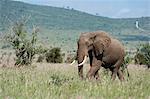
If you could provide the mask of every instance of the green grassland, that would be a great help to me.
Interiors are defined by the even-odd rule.
[[[39,63],[41,64],[37,64],[30,67],[14,68],[0,68],[0,98],[3,99],[35,99],[149,99],[150,97],[150,93],[149,95],[150,89],[150,81],[149,83],[150,72],[147,70],[139,67],[139,68],[132,66],[134,67],[129,67],[130,77],[127,81],[127,77],[126,76],[126,81],[122,82],[120,82],[117,78],[114,82],[110,80],[110,75],[106,75],[102,69],[100,72],[101,81],[94,81],[83,80],[83,81],[78,78],[77,71],[77,67],[75,66],[70,66],[67,64],[51,64]],[[86,67],[85,71],[86,73],[89,67],[85,66]]]

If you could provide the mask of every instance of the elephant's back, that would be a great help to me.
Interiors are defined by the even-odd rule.
[[[116,39],[111,39],[111,43],[107,50],[106,50],[104,54],[105,54],[103,58],[104,61],[108,63],[112,63],[112,64],[117,62],[119,60],[124,58],[125,54],[124,47],[122,43]]]
[[[123,45],[119,40],[115,39],[111,39],[111,45],[112,49],[114,49],[116,53],[121,55],[125,55],[125,49]]]

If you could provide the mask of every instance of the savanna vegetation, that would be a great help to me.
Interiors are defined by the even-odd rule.
[[[5,67],[1,67],[0,72],[0,98],[34,98],[39,99],[43,98],[50,99],[64,99],[68,98],[79,99],[97,99],[101,98],[108,99],[120,98],[124,99],[129,98],[141,99],[146,99],[150,98],[149,92],[150,90],[150,85],[149,78],[150,74],[149,70],[142,67],[138,67],[134,65],[129,65],[133,59],[127,54],[125,58],[125,61],[122,67],[123,72],[124,70],[125,82],[120,82],[117,78],[115,81],[111,81],[111,73],[103,69],[100,70],[100,74],[101,80],[99,81],[80,80],[77,73],[77,69],[76,65],[72,66],[68,64],[49,64],[52,63],[62,63],[64,56],[61,52],[60,48],[56,47],[49,49],[45,48],[42,46],[36,46],[37,35],[33,34],[38,32],[33,31],[31,35],[31,39],[29,40],[25,37],[31,33],[27,33],[23,24],[17,23],[13,28],[13,35],[7,35],[8,44],[10,43],[15,52],[17,58],[16,63],[18,63],[18,59],[24,61],[19,61],[21,66],[20,68],[16,67],[11,68],[7,66]],[[144,60],[149,58],[149,46],[150,45],[146,44],[141,46],[137,53],[142,53],[146,58],[142,59],[146,62],[150,60]],[[65,62],[71,62],[77,56],[72,56],[75,54],[70,54]],[[32,55],[35,56],[36,54],[39,56],[36,62],[31,61],[35,58],[28,57]],[[84,72],[88,72],[87,71],[89,67],[86,64],[85,68],[86,68]],[[128,71],[126,68],[128,64]],[[22,47],[25,49],[22,51]],[[28,45],[32,44],[32,46]],[[140,60],[142,60],[141,58],[140,56]],[[31,53],[34,52],[34,54]],[[130,73],[130,77],[129,74],[127,74]]]

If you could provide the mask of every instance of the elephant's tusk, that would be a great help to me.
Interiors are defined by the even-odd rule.
[[[85,56],[83,62],[77,65],[79,66],[83,65],[86,61],[87,57],[88,56]]]
[[[76,61],[75,59],[70,65],[73,65]]]

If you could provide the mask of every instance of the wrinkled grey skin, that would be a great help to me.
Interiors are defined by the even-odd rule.
[[[86,77],[90,79],[92,78],[99,79],[99,75],[98,72],[101,66],[105,68],[109,68],[112,73],[112,80],[115,80],[117,74],[121,81],[124,80],[123,74],[121,70],[120,71],[120,66],[121,66],[124,60],[125,53],[123,45],[117,40],[109,36],[106,32],[102,31],[95,31],[97,32],[83,33],[81,34],[77,43],[78,43],[77,56],[77,60],[79,65],[83,60],[85,55],[89,57],[90,61],[90,69],[87,74]],[[78,67],[78,73],[81,79],[83,79],[83,65],[79,66]]]

